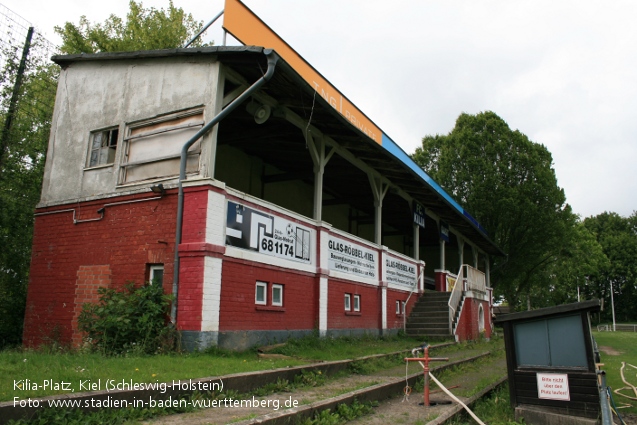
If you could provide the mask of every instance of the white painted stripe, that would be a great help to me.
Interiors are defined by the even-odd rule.
[[[230,236],[236,238],[241,238],[242,236],[242,231],[237,229],[227,228],[226,227],[226,232],[227,236]]]

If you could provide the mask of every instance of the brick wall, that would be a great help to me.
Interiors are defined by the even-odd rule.
[[[328,283],[328,329],[380,329],[381,325],[380,319],[381,315],[381,289],[378,287],[356,283],[342,281],[334,279],[330,279]],[[353,312],[353,297],[351,300],[352,311],[346,312],[344,308],[344,299],[346,293],[360,295],[361,300],[360,313]]]
[[[79,346],[82,341],[82,336],[78,329],[78,324],[77,320],[81,312],[84,303],[97,303],[99,299],[98,289],[102,287],[109,288],[111,281],[111,271],[109,265],[91,265],[87,266],[80,266],[77,272],[77,276],[74,306],[74,314],[72,324],[72,346]]]
[[[71,343],[76,315],[75,305],[79,273],[83,267],[110,264],[110,285],[118,288],[131,281],[142,284],[147,278],[147,265],[151,263],[164,263],[164,286],[167,293],[171,292],[172,281],[177,197],[173,190],[161,199],[106,207],[103,220],[73,224],[73,212],[66,212],[35,216],[32,259],[25,317],[24,346],[33,347],[54,339],[67,344]],[[76,210],[76,219],[98,218],[97,210],[107,203],[135,200],[155,196],[150,193],[139,195],[105,199],[38,210],[39,213],[72,208]]]
[[[410,294],[410,292],[401,291],[392,289],[387,289],[387,325],[388,329],[403,329],[403,314],[396,314],[396,301],[406,301]],[[406,315],[408,317],[420,294],[416,293],[412,294],[406,307]]]
[[[255,264],[225,257],[222,268],[221,307],[219,322],[219,331],[252,330],[311,330],[317,325],[318,315],[318,300],[316,299],[318,278],[310,274]],[[283,308],[268,308],[268,306],[259,306],[255,304],[255,290],[257,281],[284,285],[283,298]],[[268,304],[272,292],[268,286]]]
[[[465,298],[460,318],[456,330],[456,334],[459,341],[476,340],[480,338],[479,323],[479,316],[480,304],[483,308],[484,330],[484,337],[491,338],[490,315],[488,302],[473,298]]]

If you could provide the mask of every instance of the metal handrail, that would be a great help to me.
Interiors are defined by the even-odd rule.
[[[453,332],[453,320],[462,297],[464,282],[465,278],[464,275],[464,271],[465,265],[462,265],[458,273],[456,282],[453,289],[452,289],[448,304],[449,308],[449,328],[450,332]]]
[[[467,269],[467,290],[479,291],[485,293],[487,292],[486,279],[486,275],[481,271],[471,266],[465,265]]]

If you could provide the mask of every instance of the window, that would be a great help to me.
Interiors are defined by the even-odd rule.
[[[283,285],[277,284],[273,284],[272,287],[272,306],[279,306],[279,307],[283,306]]]
[[[199,108],[194,110],[184,111],[147,120],[129,125],[124,140],[124,149],[119,182],[124,184],[153,179],[173,177],[179,175],[181,148],[188,140],[198,132],[203,125],[203,110]],[[186,169],[187,173],[197,173],[199,169],[199,156],[201,152],[200,139],[189,148]]]
[[[163,285],[163,281],[164,269],[163,263],[159,265],[151,265],[149,269],[149,282],[152,284],[156,284]]]
[[[406,314],[406,305],[405,301],[403,301],[401,302],[402,308],[402,313],[403,315]]]
[[[351,309],[351,295],[349,294],[345,294],[344,297],[344,307],[345,311],[350,311]]]
[[[396,301],[396,313],[397,315],[401,314],[401,306],[400,301]]]
[[[354,295],[353,298],[353,309],[355,312],[359,312],[360,310],[360,295]]]
[[[92,132],[90,136],[90,152],[87,167],[95,167],[103,165],[109,165],[114,163],[118,137],[118,128],[112,128],[110,129]]]
[[[588,363],[585,339],[582,327],[582,319],[579,315],[564,316],[513,324],[516,360],[518,366],[537,367],[577,367],[584,368],[588,367]]]
[[[255,297],[255,304],[260,305],[267,305],[267,290],[268,284],[265,282],[257,282],[256,284]]]

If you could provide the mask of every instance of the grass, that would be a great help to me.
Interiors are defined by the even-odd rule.
[[[70,388],[80,393],[80,382],[102,383],[102,390],[106,380],[149,383],[224,375],[228,374],[272,369],[311,363],[317,360],[338,360],[402,350],[419,345],[419,341],[404,337],[380,338],[329,338],[307,337],[297,340],[293,340],[279,351],[295,357],[288,359],[260,359],[255,350],[238,353],[214,349],[204,352],[167,355],[119,357],[106,357],[102,355],[67,351],[27,350],[8,350],[0,352],[0,401],[10,401],[15,397],[26,398],[68,393],[61,388],[57,389],[43,385],[48,382],[54,383],[71,382]],[[32,385],[37,383],[37,390]]]
[[[480,399],[472,406],[472,410],[476,416],[480,418],[483,422],[494,425],[520,425],[519,421],[515,423],[514,412],[510,405],[508,383],[495,389],[488,397]],[[445,423],[451,425],[472,425],[476,423],[466,412]]]
[[[606,372],[607,383],[614,391],[627,385],[622,381],[620,371],[622,362],[637,366],[637,333],[625,332],[598,332],[594,331],[593,335],[599,347],[602,347],[601,352],[601,362],[605,365],[601,368]],[[613,397],[617,406],[627,405],[631,406],[619,409],[620,414],[626,413],[637,414],[637,401],[628,399],[617,394],[613,393]],[[625,379],[633,385],[637,386],[637,369],[626,366],[624,373]],[[609,354],[605,353],[603,347],[610,347],[620,353],[617,355]],[[625,390],[621,393],[634,397],[636,396],[632,390]]]
[[[411,349],[422,344],[422,340],[402,336],[386,337],[380,338],[369,336],[358,337],[326,338],[320,338],[313,336],[290,340],[287,344],[271,352],[274,353],[320,361],[329,361],[345,359],[351,359],[376,354]]]

